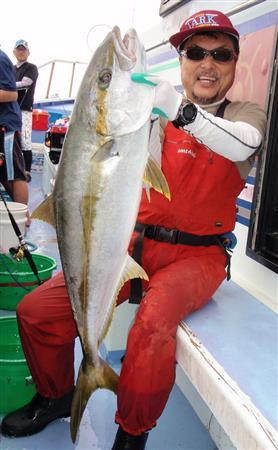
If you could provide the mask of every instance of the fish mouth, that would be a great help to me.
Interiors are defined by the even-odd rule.
[[[112,33],[115,49],[119,62],[121,70],[131,70],[135,66],[137,59],[136,57],[137,43],[138,40],[136,31],[133,29],[129,29],[124,36],[124,38],[122,39],[120,30],[118,26],[114,26]]]

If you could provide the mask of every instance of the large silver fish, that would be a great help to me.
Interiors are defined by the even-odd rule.
[[[127,280],[138,277],[147,279],[147,274],[128,254],[127,250],[136,219],[141,193],[143,179],[157,190],[169,197],[168,185],[159,168],[152,159],[148,160],[148,145],[150,130],[150,118],[153,105],[154,93],[152,88],[131,81],[131,72],[142,72],[146,70],[145,53],[135,30],[130,30],[122,41],[119,28],[115,26],[96,51],[86,71],[77,96],[63,148],[52,198],[47,199],[31,216],[52,222],[56,227],[58,244],[67,287],[82,346],[84,357],[80,367],[72,405],[71,422],[71,437],[75,441],[82,416],[91,393],[98,388],[106,388],[116,392],[118,376],[99,356],[98,347],[108,331],[119,290]],[[52,213],[46,211],[52,201],[53,205]]]

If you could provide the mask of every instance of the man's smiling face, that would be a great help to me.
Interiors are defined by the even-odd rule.
[[[203,105],[214,103],[224,98],[226,93],[232,85],[234,80],[237,57],[235,55],[230,61],[222,62],[218,62],[211,56],[207,56],[203,59],[199,61],[190,60],[185,56],[180,56],[181,75],[181,79],[188,98],[194,102]],[[200,47],[207,50],[224,49],[228,49],[234,52],[232,40],[226,34],[220,33],[216,33],[212,36],[204,35],[194,35],[186,41],[182,48],[185,50],[194,47]]]

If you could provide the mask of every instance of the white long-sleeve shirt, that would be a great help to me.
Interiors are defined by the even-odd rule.
[[[215,117],[210,111],[217,108],[221,102],[217,104],[211,105],[203,108],[196,104],[198,111],[196,118],[192,123],[185,126],[184,130],[188,132],[214,152],[219,154],[233,161],[244,161],[250,157],[260,146],[263,138],[266,118],[263,110],[256,104],[249,102],[234,102],[226,106],[225,114],[224,118]]]

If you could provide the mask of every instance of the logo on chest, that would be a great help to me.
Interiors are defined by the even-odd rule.
[[[184,148],[179,148],[177,151],[177,153],[181,153],[186,154],[192,157],[192,158],[196,158],[196,151],[195,153],[192,149]]]

